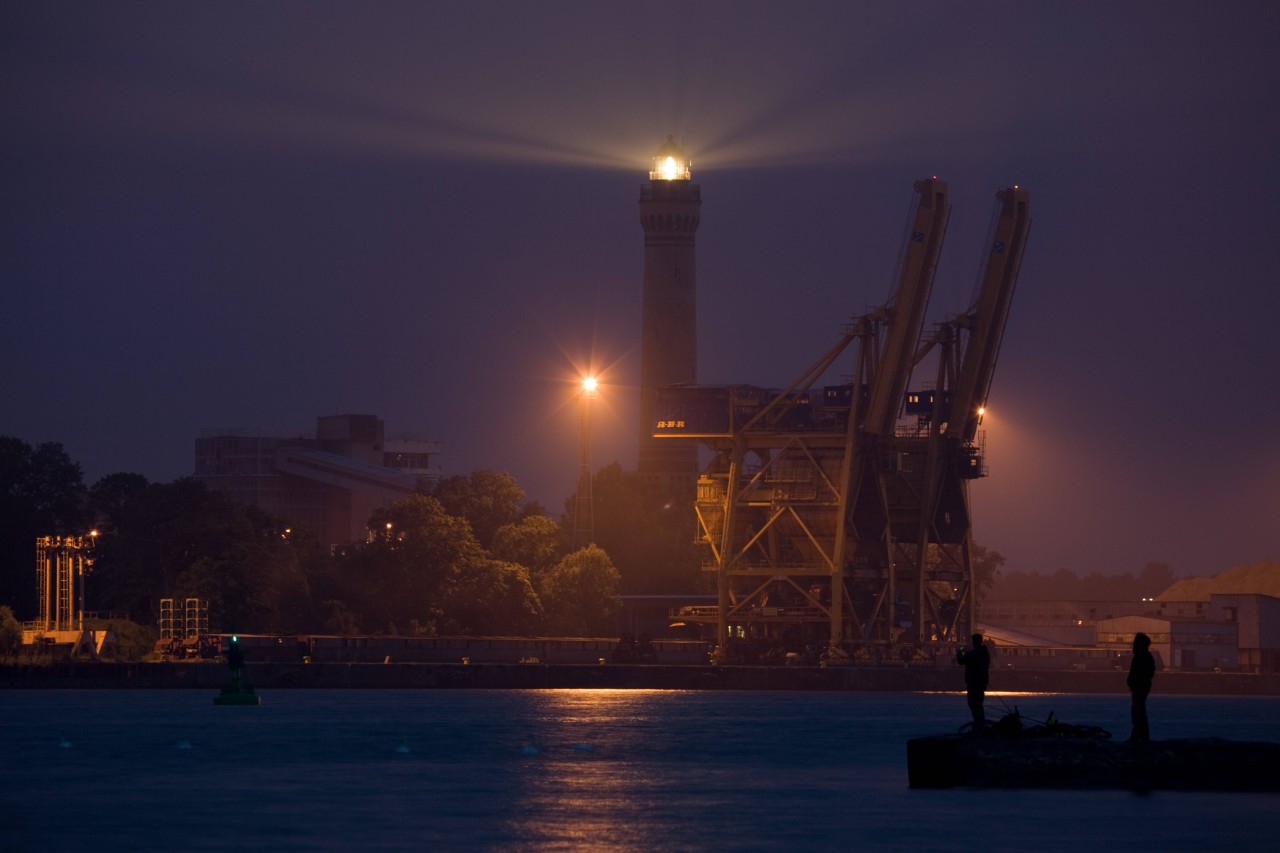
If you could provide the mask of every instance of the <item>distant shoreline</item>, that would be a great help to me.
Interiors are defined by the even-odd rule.
[[[288,689],[563,689],[776,690],[912,692],[957,692],[963,690],[962,671],[957,667],[840,667],[601,664],[323,663],[248,662],[245,670],[247,679],[257,690]],[[58,663],[50,665],[0,665],[0,689],[220,689],[231,680],[226,665],[210,662],[118,663]],[[1027,670],[993,671],[990,692],[1039,693],[1126,694],[1123,672]],[[1153,693],[1171,695],[1280,696],[1280,674],[1163,672],[1157,675]]]

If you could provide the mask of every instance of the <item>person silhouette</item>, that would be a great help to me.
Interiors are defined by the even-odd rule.
[[[983,643],[983,636],[976,632],[972,637],[973,649],[967,649],[962,646],[957,651],[957,662],[965,667],[965,682],[967,690],[967,702],[971,712],[975,729],[980,729],[985,723],[984,705],[985,691],[988,685],[988,676],[990,661],[989,651]]]
[[[1150,636],[1138,631],[1133,638],[1133,654],[1129,673],[1126,682],[1131,692],[1131,711],[1132,729],[1130,743],[1147,743],[1150,739],[1149,724],[1146,708],[1146,700],[1151,690],[1155,669],[1155,661],[1149,649],[1151,643]]]

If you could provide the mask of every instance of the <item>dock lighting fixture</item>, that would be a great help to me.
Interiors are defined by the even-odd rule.
[[[666,181],[689,180],[691,176],[690,162],[682,148],[674,140],[670,133],[664,142],[653,155],[653,167],[649,175],[651,181]]]
[[[594,542],[594,513],[590,456],[591,410],[598,391],[598,378],[592,375],[582,377],[579,401],[579,459],[577,484],[574,503],[572,544],[575,549],[585,547]]]

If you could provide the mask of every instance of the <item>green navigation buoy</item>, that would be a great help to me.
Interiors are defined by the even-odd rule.
[[[230,638],[227,660],[232,676],[231,684],[223,688],[219,695],[214,697],[213,702],[217,705],[261,705],[261,700],[244,676],[244,655],[240,648],[238,635],[233,634]]]

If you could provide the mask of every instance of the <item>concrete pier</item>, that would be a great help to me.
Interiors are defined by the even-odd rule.
[[[989,787],[1002,788],[1109,788],[1139,790],[1280,791],[1280,744],[1261,742],[1239,742],[1213,738],[1169,740],[1138,744],[1095,738],[1061,737],[1016,737],[950,735],[911,739],[907,743],[909,785],[913,788]]]

